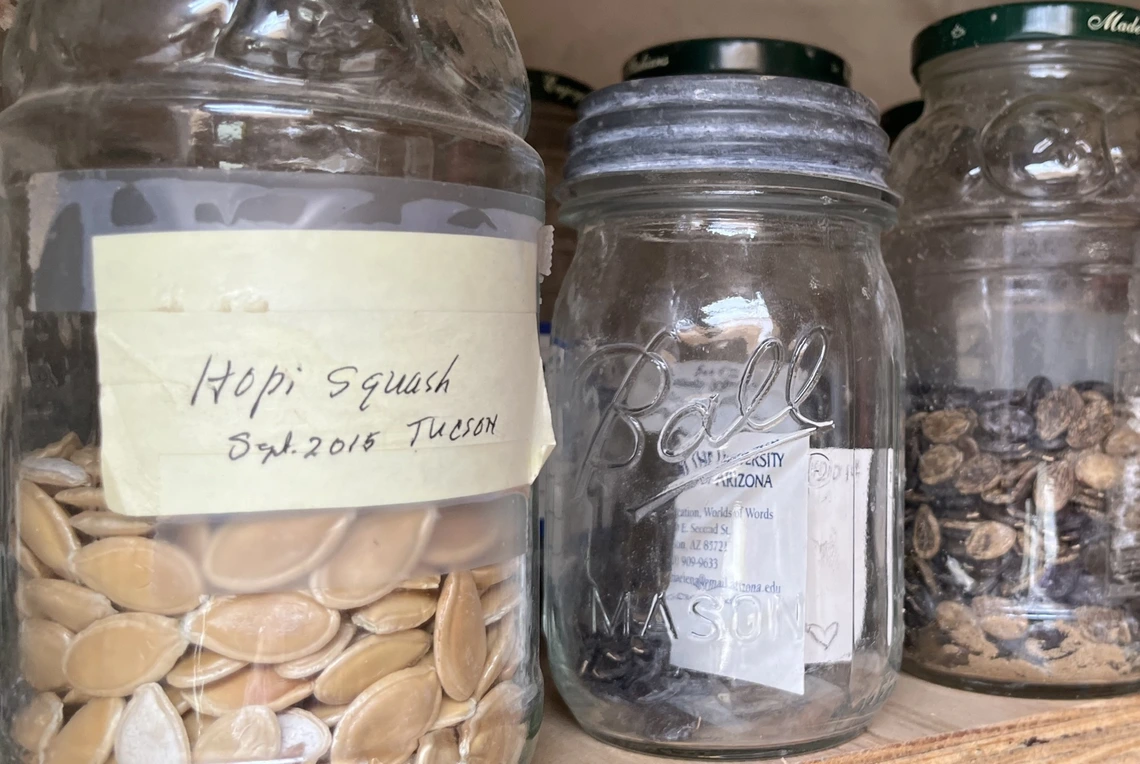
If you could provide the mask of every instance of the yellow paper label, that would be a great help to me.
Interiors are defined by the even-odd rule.
[[[554,445],[541,371],[535,310],[535,243],[483,237],[399,232],[310,231],[158,232],[93,238],[104,484],[110,509],[131,516],[158,516],[377,506],[474,496],[531,484]]]

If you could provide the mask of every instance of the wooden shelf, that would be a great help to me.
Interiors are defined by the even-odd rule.
[[[903,675],[896,690],[864,735],[832,751],[779,760],[787,763],[830,762],[837,764],[878,764],[882,762],[928,762],[942,764],[1044,762],[1063,764],[1121,764],[1140,762],[1140,698],[1090,702],[1030,700],[995,697],[952,690]],[[545,720],[540,734],[534,764],[660,764],[663,759],[613,748],[589,737],[577,725],[548,682]]]

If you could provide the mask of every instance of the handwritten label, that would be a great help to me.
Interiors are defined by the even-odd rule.
[[[443,234],[336,231],[236,231],[99,236],[93,239],[105,487],[110,508],[122,514],[148,516],[371,506],[431,501],[495,492],[531,483],[554,444],[539,357],[535,312],[535,242]]]

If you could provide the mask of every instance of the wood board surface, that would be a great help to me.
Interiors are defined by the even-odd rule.
[[[1123,764],[1140,761],[1140,698],[1099,701],[1057,701],[1014,699],[969,693],[935,685],[903,675],[896,690],[864,735],[834,750],[781,760],[790,764],[824,763],[829,764],[961,764],[971,763],[1002,764],[1048,763],[1067,764]],[[564,704],[548,683],[545,717],[533,764],[661,764],[664,759],[617,749],[589,737],[577,725]]]

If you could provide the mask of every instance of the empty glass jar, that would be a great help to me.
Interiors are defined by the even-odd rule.
[[[541,714],[529,486],[551,443],[542,392],[536,323],[536,244],[543,221],[543,172],[538,156],[523,140],[528,112],[527,80],[513,36],[496,0],[415,1],[394,5],[325,0],[304,3],[62,0],[24,4],[6,56],[5,84],[17,101],[0,116],[3,184],[3,355],[0,418],[4,453],[0,760],[9,761],[163,763],[458,761],[515,764],[529,759]]]
[[[1097,3],[1039,3],[995,7],[948,18],[921,33],[914,44],[915,68],[927,110],[901,137],[893,152],[892,184],[904,197],[899,227],[886,238],[885,253],[902,305],[907,337],[910,410],[907,428],[906,574],[907,669],[934,681],[983,691],[1063,697],[1131,691],[1140,686],[1140,537],[1137,397],[1140,393],[1140,296],[1135,257],[1140,248],[1140,84],[1124,73],[1140,68],[1137,12]]]
[[[840,85],[790,77],[705,73],[637,79],[588,96],[572,134],[562,217],[579,231],[578,251],[555,310],[550,382],[558,447],[547,474],[544,620],[554,681],[585,730],[615,745],[666,755],[719,758],[777,755],[832,745],[859,733],[892,689],[902,652],[896,523],[901,500],[902,336],[897,306],[879,251],[879,234],[894,218],[893,198],[884,181],[887,141],[870,100]]]

